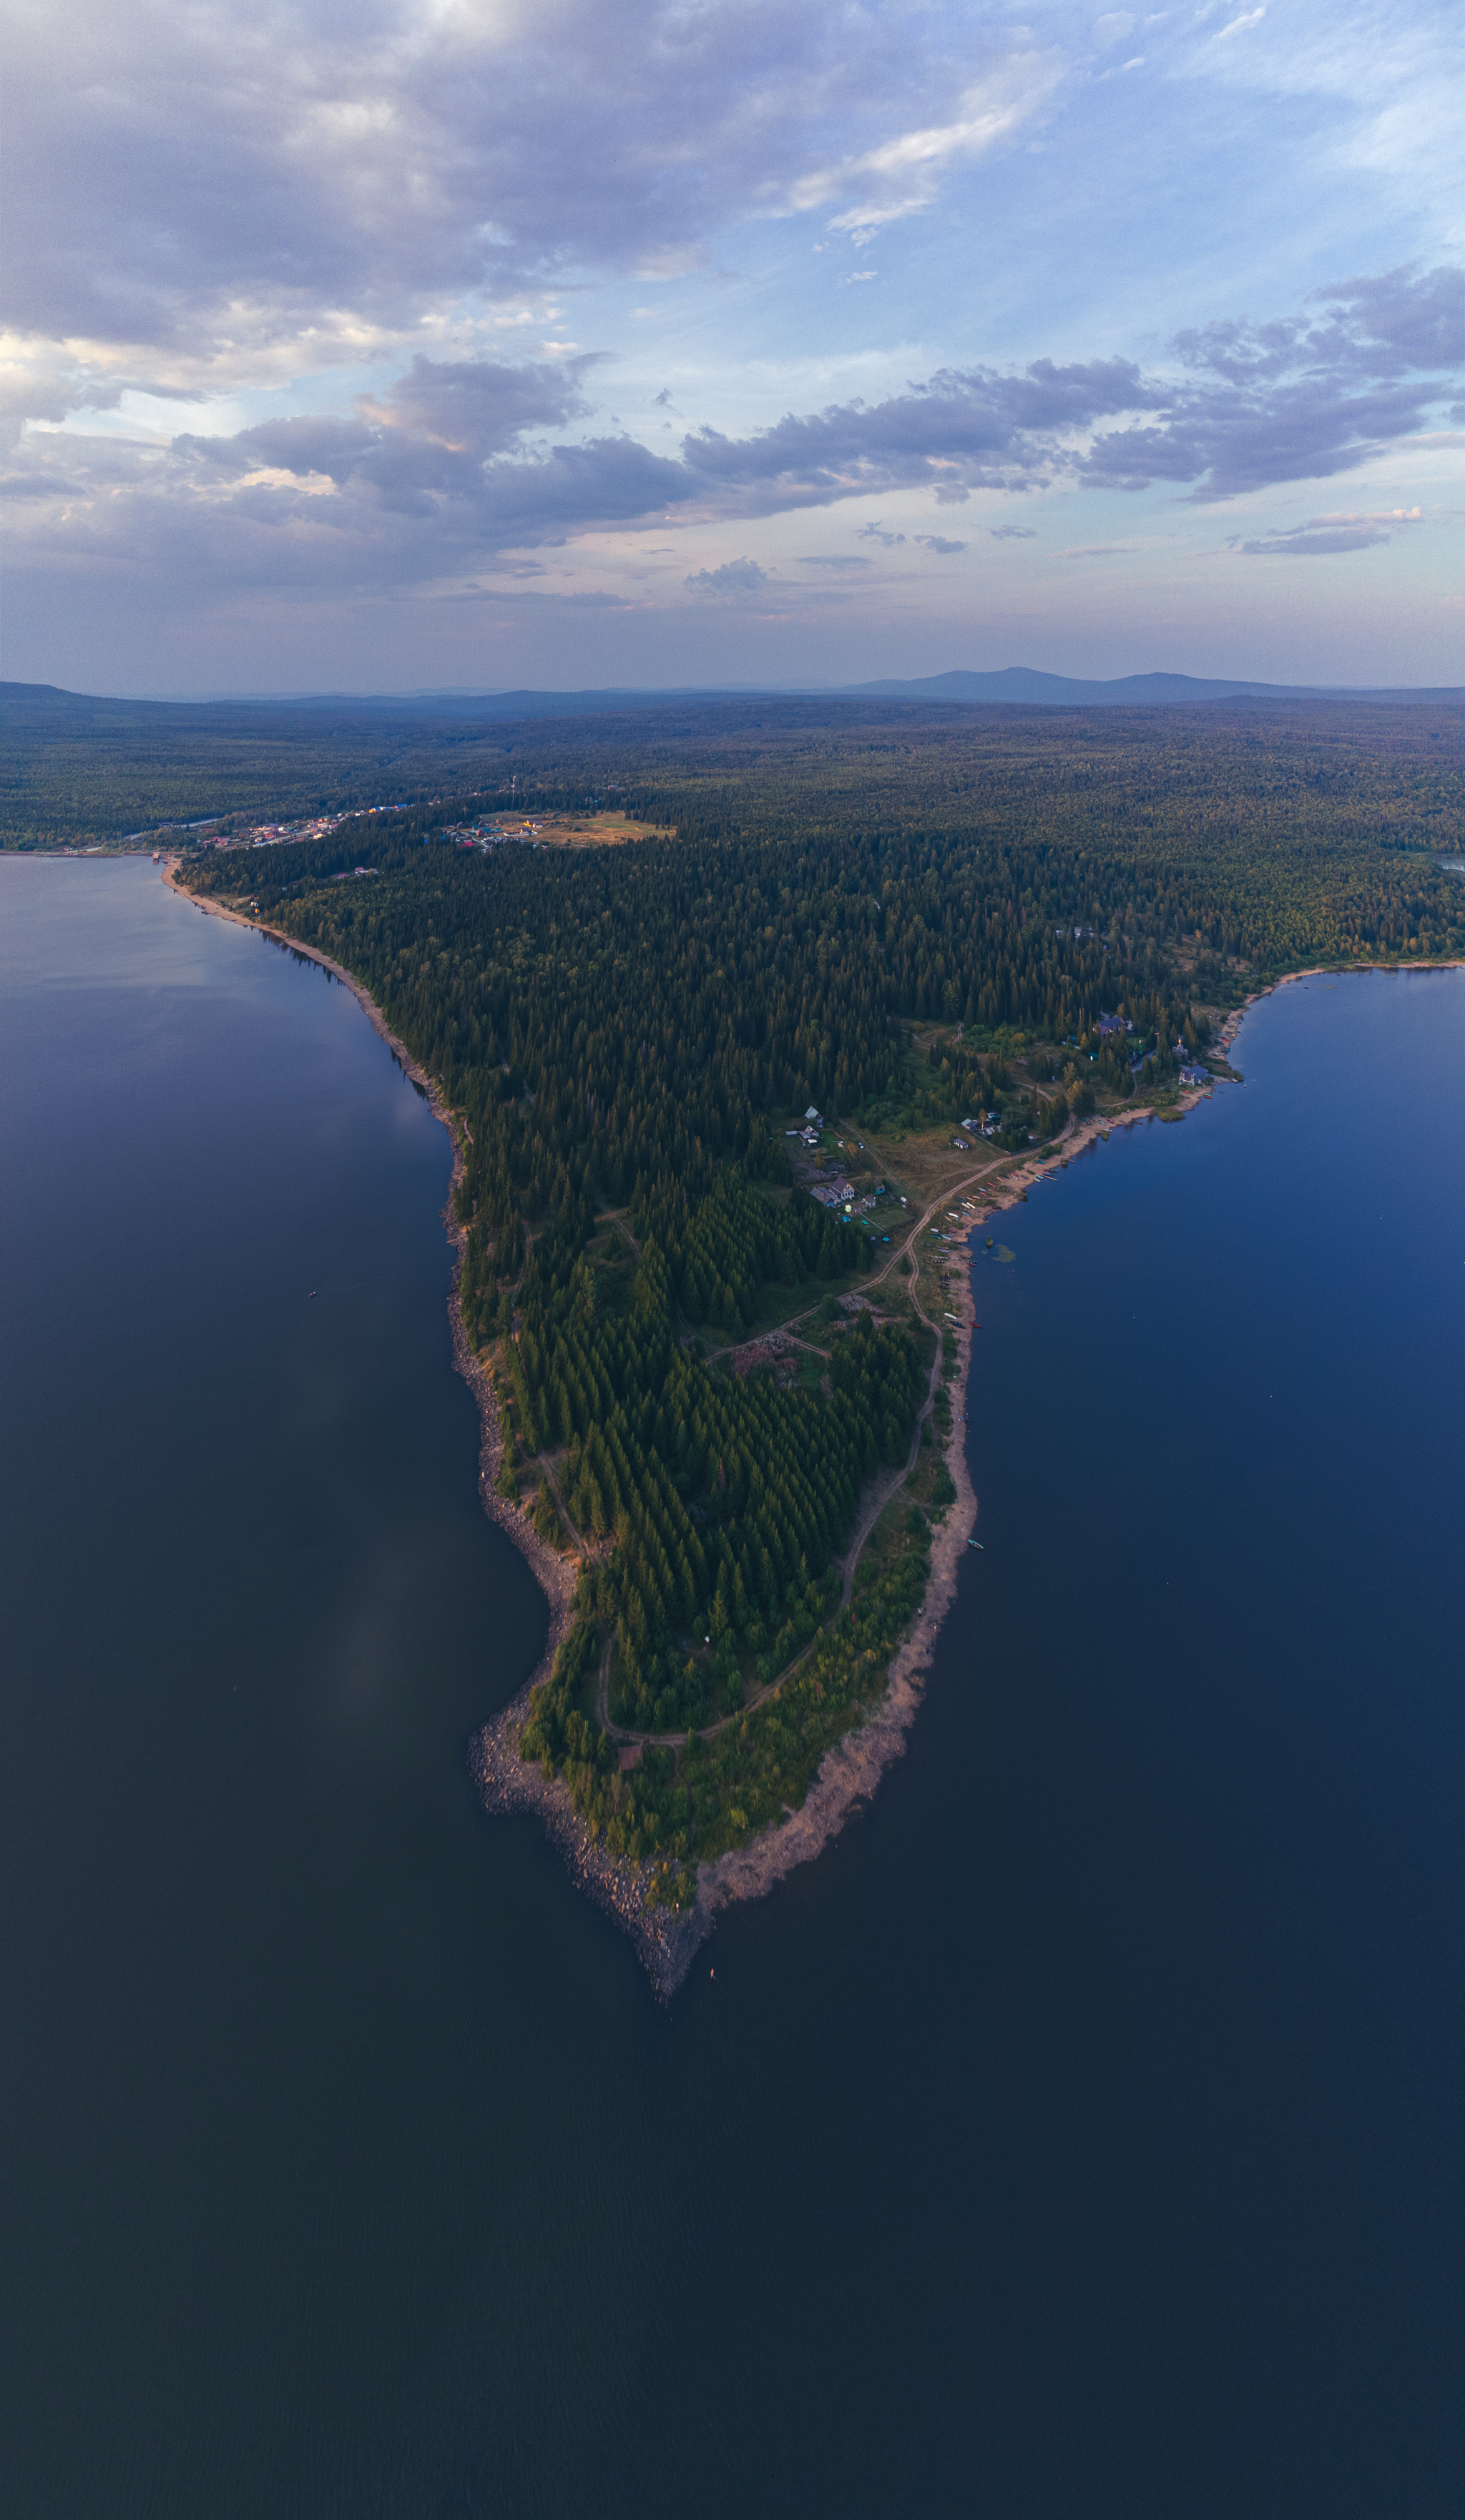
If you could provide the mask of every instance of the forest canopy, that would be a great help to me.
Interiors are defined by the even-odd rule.
[[[1110,1097],[1149,1093],[1205,1051],[1213,1015],[1269,975],[1306,963],[1426,959],[1465,951],[1465,888],[1442,860],[1461,831],[1460,721],[1443,709],[940,713],[753,703],[492,731],[498,760],[464,837],[464,791],[274,846],[195,844],[182,878],[351,970],[445,1095],[460,1134],[463,1323],[496,1378],[505,1429],[501,1489],[584,1563],[577,1620],[522,1738],[618,1847],[686,1866],[799,1801],[821,1753],[873,1694],[924,1583],[923,1517],[838,1617],[843,1554],[862,1492],[904,1469],[937,1351],[917,1317],[835,1319],[835,1297],[861,1287],[873,1230],[793,1178],[790,1128],[812,1105],[853,1131],[973,1120],[1016,1150]],[[609,800],[655,835],[613,846],[540,847],[522,816],[606,809]],[[726,1370],[756,1326],[808,1307],[797,1375]],[[619,1778],[612,1737],[631,1732],[648,1745],[634,1787]]]
[[[957,830],[975,814],[1013,832],[1044,831],[1077,844],[1108,846],[1127,827],[1167,846],[1193,821],[1197,839],[1218,838],[1229,826],[1254,844],[1287,834],[1430,848],[1458,847],[1465,805],[1465,710],[1442,703],[1243,702],[1167,709],[999,707],[846,698],[677,698],[576,718],[506,717],[502,700],[166,703],[88,698],[39,686],[0,685],[0,845],[27,847],[114,840],[171,822],[287,820],[370,806],[526,802],[575,809],[614,800],[691,833],[769,832],[796,812],[812,832],[836,832],[853,816],[880,829]]]

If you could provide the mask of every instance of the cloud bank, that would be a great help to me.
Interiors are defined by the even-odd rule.
[[[654,0],[634,14],[592,0],[272,0],[264,15],[225,0],[179,12],[158,0],[0,0],[9,18],[0,125],[8,202],[0,341],[0,430],[10,579],[8,668],[65,675],[68,641],[146,601],[156,616],[350,619],[374,604],[419,625],[453,605],[664,607],[709,626],[876,609],[901,586],[933,624],[992,584],[1038,586],[1062,553],[1129,554],[1125,583],[1153,582],[1170,517],[1189,511],[1191,546],[1219,547],[1200,518],[1220,507],[1246,560],[1385,551],[1389,570],[1422,577],[1432,539],[1390,523],[1396,506],[1449,504],[1465,326],[1459,240],[1423,177],[1450,152],[1461,113],[1454,21],[1433,0],[1341,0],[1323,32],[1282,8],[1100,14],[1049,0],[1030,24],[955,0]],[[1355,475],[1358,518],[1322,517],[1326,498],[1304,488]],[[1244,568],[1233,580],[1288,587],[1310,573]],[[1321,237],[1338,238],[1337,281],[1315,259]]]
[[[64,549],[166,551],[170,565],[236,569],[288,586],[312,573],[332,584],[427,584],[468,576],[504,555],[562,545],[573,537],[667,521],[741,522],[915,489],[950,509],[980,491],[1024,496],[1069,482],[1125,494],[1167,483],[1197,504],[1349,472],[1423,429],[1454,387],[1465,332],[1465,273],[1442,269],[1347,282],[1302,315],[1180,336],[1168,375],[1121,359],[943,371],[882,402],[835,404],[737,437],[703,427],[663,454],[628,433],[594,430],[597,361],[437,361],[421,352],[381,396],[359,396],[352,416],[293,417],[214,438],[184,431],[160,447],[32,432],[5,485],[32,519],[65,518]],[[1248,552],[1363,548],[1327,535],[1385,538],[1384,525],[1324,524],[1244,546]],[[697,591],[749,591],[764,572],[749,558],[687,577]],[[962,553],[963,540],[927,532],[910,538],[938,557]],[[864,539],[891,549],[907,538],[873,521]],[[986,530],[1000,539],[1029,539],[1034,529],[1011,522]]]
[[[225,6],[180,11],[158,0],[50,0],[46,10],[17,10],[8,41],[4,140],[12,197],[4,322],[79,354],[71,375],[120,356],[130,373],[195,381],[307,344],[314,361],[408,334],[426,312],[481,292],[502,302],[596,268],[658,276],[695,267],[729,223],[821,210],[834,230],[865,234],[929,202],[943,172],[1030,123],[1063,74],[1060,55],[960,14],[813,0],[794,11],[765,0],[653,0],[633,18],[597,0],[506,0],[492,8],[369,0],[345,13],[322,0],[279,0],[262,14]]]

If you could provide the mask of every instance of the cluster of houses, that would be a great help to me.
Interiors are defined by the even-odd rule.
[[[1210,1070],[1191,1058],[1183,1041],[1176,1041],[1173,1046],[1173,1055],[1179,1063],[1179,1080],[1185,1086],[1207,1085],[1211,1080]],[[1142,1074],[1148,1055],[1142,1051],[1129,1063],[1131,1075],[1137,1078]]]
[[[857,1195],[847,1180],[840,1179],[813,1188],[811,1193],[815,1201],[832,1210],[843,1209],[847,1217],[867,1213],[873,1210],[878,1199],[885,1195],[885,1184],[877,1185],[873,1191]]]
[[[885,1183],[878,1183],[872,1192],[857,1195],[851,1184],[841,1174],[832,1180],[810,1184],[811,1194],[815,1201],[832,1211],[842,1209],[847,1216],[865,1213],[873,1209],[877,1199],[885,1194]],[[801,1122],[786,1130],[786,1137],[796,1140],[808,1150],[816,1149],[825,1121],[816,1106],[809,1105]]]
[[[243,832],[203,839],[197,844],[204,849],[261,848],[330,836],[346,821],[415,810],[410,803],[394,803],[354,810],[348,815],[344,813],[319,816],[299,823],[271,822],[252,827]]]
[[[264,824],[236,834],[226,834],[205,839],[198,843],[199,847],[225,850],[233,848],[262,848],[303,839],[329,835],[338,828],[343,816],[320,818],[302,826],[284,824]]]
[[[236,848],[261,848],[281,844],[306,834],[298,834],[293,828],[282,826],[262,826],[239,834],[225,834],[202,839],[197,844],[200,848],[226,851]]]
[[[526,840],[536,842],[542,832],[543,824],[535,822],[512,823],[481,822],[472,825],[446,828],[441,835],[445,840],[461,847],[486,850],[506,842]]]
[[[1210,1072],[1203,1064],[1193,1059],[1187,1050],[1183,1040],[1177,1040],[1173,1046],[1174,1055],[1179,1062],[1179,1075],[1181,1083],[1188,1086],[1202,1085],[1211,1082]]]
[[[239,833],[204,838],[196,844],[204,848],[265,847],[330,836],[346,821],[407,812],[436,805],[442,800],[435,797],[425,800],[407,800],[351,809],[349,813],[325,814],[300,822],[264,822]],[[481,820],[473,824],[446,828],[440,836],[461,846],[488,848],[505,841],[537,841],[543,831],[543,822],[512,819]],[[200,824],[160,827],[195,831],[205,829],[210,817]]]

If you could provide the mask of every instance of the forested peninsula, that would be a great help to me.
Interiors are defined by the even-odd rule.
[[[560,1608],[552,1664],[484,1741],[501,1804],[507,1761],[669,1988],[706,1924],[717,1886],[760,1887],[756,1857],[796,1826],[821,1772],[889,1717],[892,1670],[905,1674],[934,1567],[945,1592],[975,1512],[956,1441],[970,1327],[967,1240],[1079,1142],[1140,1113],[1165,1119],[1228,1076],[1226,1022],[1257,989],[1303,966],[1450,961],[1465,952],[1465,888],[1447,861],[1462,832],[1460,717],[1446,710],[1144,713],[885,716],[799,706],[503,732],[497,783],[477,758],[473,790],[264,847],[223,824],[184,852],[175,879],[348,972],[435,1089],[454,1135],[458,1333],[487,1416],[493,1505],[546,1570]]]

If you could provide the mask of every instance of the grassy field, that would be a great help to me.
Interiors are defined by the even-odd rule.
[[[674,838],[674,829],[618,812],[581,816],[558,813],[535,819],[534,834],[541,845],[577,848],[619,845],[648,837]]]

